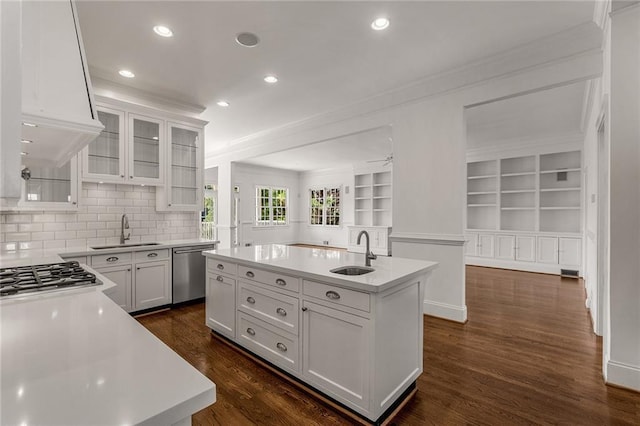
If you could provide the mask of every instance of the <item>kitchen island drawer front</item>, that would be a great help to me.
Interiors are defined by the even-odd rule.
[[[298,299],[255,286],[245,282],[240,281],[239,286],[238,309],[293,334],[298,335],[299,325],[299,303]]]
[[[263,322],[239,311],[238,316],[239,329],[238,327],[238,343],[246,347],[255,353],[282,368],[297,372],[299,372],[299,361],[298,338],[294,336],[289,336],[270,325]]]
[[[228,262],[213,258],[207,258],[207,271],[214,273],[221,273],[229,275],[235,275],[237,271],[237,265],[233,263]]]
[[[134,252],[134,257],[136,262],[152,261],[168,259],[169,257],[169,249],[160,249],[158,250],[153,250]]]
[[[303,294],[309,296],[313,297],[366,312],[370,312],[370,296],[369,294],[326,284],[308,280],[303,280]]]
[[[132,252],[124,252],[122,253],[116,253],[100,255],[95,255],[91,256],[91,266],[110,265],[117,265],[124,264],[132,262]]]
[[[299,292],[299,279],[295,277],[268,271],[257,268],[240,265],[238,268],[238,276],[241,278],[248,279],[279,288],[295,292]]]

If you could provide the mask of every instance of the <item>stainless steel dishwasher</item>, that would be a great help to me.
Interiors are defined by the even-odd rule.
[[[206,258],[202,255],[202,251],[215,249],[215,245],[202,245],[204,246],[181,247],[173,249],[172,258],[172,303],[175,304],[201,299],[205,297],[206,274]]]

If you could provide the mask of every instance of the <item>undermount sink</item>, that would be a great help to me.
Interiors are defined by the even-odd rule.
[[[152,242],[150,243],[138,243],[124,244],[105,246],[101,246],[91,247],[91,248],[96,250],[107,249],[119,248],[136,247],[149,246],[153,246],[160,245],[160,243]]]
[[[343,266],[335,269],[331,269],[330,272],[339,274],[352,276],[357,275],[362,275],[376,270],[373,268],[361,266]]]

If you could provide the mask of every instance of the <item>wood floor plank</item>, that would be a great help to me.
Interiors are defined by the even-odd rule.
[[[558,425],[640,425],[640,393],[604,385],[601,372],[602,342],[592,331],[589,315],[584,305],[584,290],[581,281],[556,276],[467,266],[466,296],[469,319],[466,325],[424,316],[424,373],[417,381],[418,391],[392,422],[397,425]],[[199,304],[138,318],[139,322],[217,384],[218,402],[193,416],[193,425],[350,425],[352,421],[211,336],[204,322],[204,304]]]

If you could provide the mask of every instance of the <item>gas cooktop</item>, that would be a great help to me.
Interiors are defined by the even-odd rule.
[[[0,268],[0,297],[38,293],[79,287],[99,285],[103,283],[94,276],[94,274],[86,271],[81,267],[77,261],[69,261],[67,262],[7,268]]]

